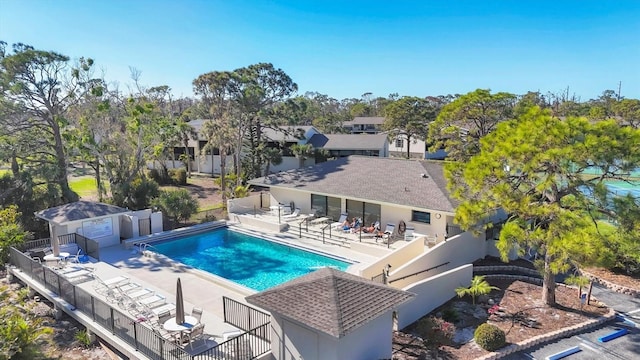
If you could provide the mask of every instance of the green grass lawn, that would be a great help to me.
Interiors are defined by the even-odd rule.
[[[72,190],[78,194],[81,198],[89,197],[93,197],[97,196],[97,186],[95,178],[89,177],[82,177],[80,178],[73,178],[69,180],[69,185]]]

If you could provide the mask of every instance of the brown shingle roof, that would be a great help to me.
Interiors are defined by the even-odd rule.
[[[443,161],[413,160],[360,156],[350,156],[321,163],[314,166],[282,172],[252,180],[248,182],[256,186],[288,188],[333,196],[394,204],[400,204],[419,209],[434,210],[446,212],[454,212],[459,202],[451,197],[446,189],[446,181],[443,174]]]
[[[414,294],[365,279],[361,277],[330,268],[324,268],[290,281],[273,288],[247,297],[246,301],[250,303],[338,338],[342,337],[400,304],[412,298]]]
[[[87,201],[80,201],[66,204],[56,207],[43,210],[35,213],[35,216],[44,220],[60,224],[68,222],[115,214],[129,212],[127,209],[112,205]]]

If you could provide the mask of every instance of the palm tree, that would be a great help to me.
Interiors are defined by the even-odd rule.
[[[269,175],[271,165],[277,165],[281,164],[283,160],[281,151],[279,149],[271,147],[267,147],[262,150],[262,155],[266,162],[265,170],[264,172],[264,176]]]
[[[226,156],[229,149],[233,148],[235,139],[234,134],[235,130],[232,125],[228,113],[224,113],[221,118],[214,120],[209,120],[204,123],[201,131],[207,140],[207,143],[203,149],[203,151],[209,150],[213,155],[213,149],[218,147],[220,154],[220,171],[221,169],[220,179],[223,207],[226,208],[226,202],[227,198],[226,193]],[[212,175],[213,173],[213,160],[212,162]]]
[[[590,284],[590,279],[586,277],[572,274],[567,277],[564,281],[567,285],[571,285],[578,286],[579,292],[579,296],[581,299],[582,295],[582,289],[586,287]]]
[[[299,159],[299,168],[305,167],[304,166],[304,162],[308,156],[312,155],[313,153],[313,146],[310,144],[295,144],[290,147],[290,149],[295,156]]]
[[[475,297],[479,295],[484,295],[489,293],[493,290],[499,290],[499,288],[492,286],[485,280],[485,276],[474,276],[469,287],[459,287],[454,290],[459,298],[469,294],[472,298],[472,302],[475,306]]]
[[[191,164],[188,146],[189,139],[197,139],[197,133],[193,127],[187,122],[181,119],[175,123],[178,138],[184,148],[185,160],[186,168],[188,177],[191,177]]]

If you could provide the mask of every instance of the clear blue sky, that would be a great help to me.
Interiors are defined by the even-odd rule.
[[[54,50],[74,58],[82,56],[93,58],[108,80],[119,82],[122,90],[130,83],[129,65],[142,71],[141,83],[146,86],[169,85],[177,96],[193,96],[191,83],[198,75],[211,71],[231,70],[260,62],[269,62],[282,69],[299,85],[299,92],[316,91],[338,99],[356,97],[370,91],[375,97],[393,94],[421,96],[468,92],[480,87],[522,94],[529,90],[560,92],[567,88],[583,100],[598,97],[604,89],[616,89],[622,80],[622,96],[640,99],[640,0],[525,1],[521,0],[431,1],[308,1],[300,0],[258,1],[226,0],[222,1],[154,0],[70,1],[0,0],[0,39],[8,43],[22,42],[44,50]]]

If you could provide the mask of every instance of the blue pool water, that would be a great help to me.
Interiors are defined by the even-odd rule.
[[[262,291],[316,270],[321,267],[333,267],[345,271],[350,264],[346,262],[248,235],[223,228],[182,238],[177,240],[152,244],[154,250],[172,259],[193,267],[219,276],[258,291]]]

